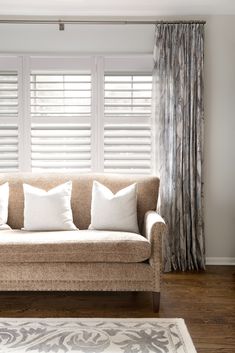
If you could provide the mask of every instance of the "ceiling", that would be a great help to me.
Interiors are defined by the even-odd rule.
[[[0,16],[142,16],[152,16],[197,15],[230,15],[235,14],[235,0],[0,0]]]

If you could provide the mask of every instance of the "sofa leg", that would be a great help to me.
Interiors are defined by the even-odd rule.
[[[160,292],[152,292],[153,302],[153,310],[155,313],[159,312],[160,304]]]

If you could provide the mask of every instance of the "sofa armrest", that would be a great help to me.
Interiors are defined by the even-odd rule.
[[[145,214],[143,234],[149,241],[151,245],[151,256],[149,262],[152,267],[154,271],[154,287],[156,292],[160,291],[160,279],[161,275],[162,257],[162,247],[163,237],[166,235],[167,227],[163,219],[157,212],[153,211],[149,211]]]

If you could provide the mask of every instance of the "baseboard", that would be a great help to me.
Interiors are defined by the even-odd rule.
[[[206,265],[235,265],[235,257],[207,257],[206,260]]]

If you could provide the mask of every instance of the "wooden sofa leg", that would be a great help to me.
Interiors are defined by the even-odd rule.
[[[152,292],[153,302],[153,310],[155,313],[159,312],[160,304],[160,292]]]

